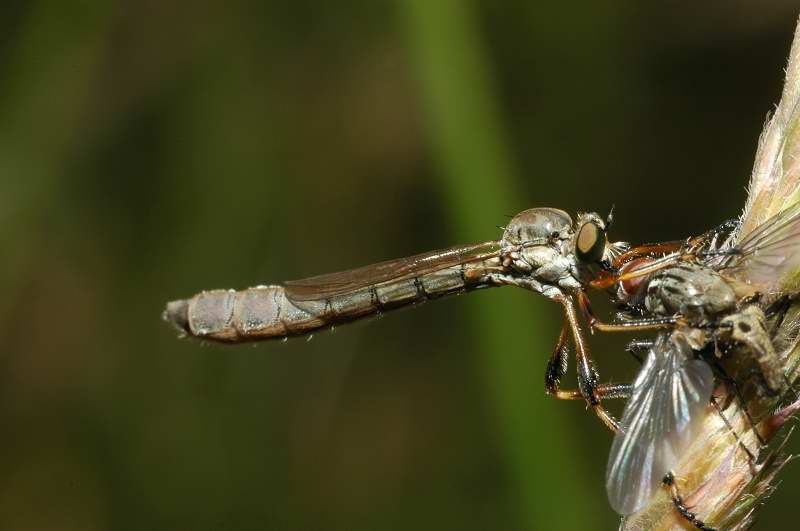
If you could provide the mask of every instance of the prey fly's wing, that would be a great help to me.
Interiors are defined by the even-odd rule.
[[[733,247],[714,259],[712,266],[728,275],[753,285],[763,292],[769,293],[797,288],[800,266],[800,201],[779,212],[759,225]]]
[[[761,133],[748,189],[748,196],[738,229],[723,249],[728,255],[710,260],[712,267],[723,268],[734,277],[754,285],[760,291],[770,293],[797,288],[800,269],[800,25],[798,27],[790,53],[781,100]]]
[[[712,394],[714,383],[713,372],[707,363],[695,357],[684,335],[679,330],[660,334],[651,348],[634,384],[632,395],[625,406],[621,421],[621,429],[615,436],[610,453],[606,476],[606,487],[610,504],[617,513],[627,515],[635,513],[645,505],[658,487],[666,473],[672,469],[697,433]]]
[[[743,241],[754,230],[772,217],[800,201],[800,26],[798,26],[788,63],[784,88],[780,102],[771,118],[767,122],[759,140],[756,156],[748,190],[748,197],[742,217],[737,241]]]

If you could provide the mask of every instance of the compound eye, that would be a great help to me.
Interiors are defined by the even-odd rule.
[[[575,252],[578,259],[583,262],[600,262],[603,258],[607,242],[605,233],[598,225],[593,222],[587,222],[581,226],[577,235]]]

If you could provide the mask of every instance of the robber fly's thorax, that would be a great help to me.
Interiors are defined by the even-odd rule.
[[[608,263],[612,255],[628,245],[621,242],[610,244],[606,236],[607,222],[595,213],[581,213],[575,223],[565,211],[551,208],[535,208],[524,211],[513,218],[505,229],[501,243],[501,264],[515,274],[526,277],[545,286],[553,287],[566,291],[581,290],[593,276]]]

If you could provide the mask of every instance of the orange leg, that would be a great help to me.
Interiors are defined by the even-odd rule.
[[[615,433],[620,427],[618,422],[601,404],[602,398],[612,398],[628,396],[630,392],[630,386],[622,384],[599,384],[598,375],[596,371],[583,335],[582,328],[575,311],[572,297],[561,295],[553,299],[560,302],[564,311],[565,321],[555,350],[549,361],[546,376],[546,384],[548,392],[561,399],[584,399],[604,424]],[[578,381],[578,390],[560,390],[557,383],[566,370],[566,351],[567,327],[571,330],[573,342],[575,344]]]
[[[679,253],[674,253],[653,260],[642,267],[634,268],[621,274],[612,272],[602,272],[593,280],[589,282],[589,286],[594,289],[607,289],[620,282],[646,276],[671,266],[687,258],[687,256]],[[619,262],[619,258],[618,262],[623,264],[626,262]]]
[[[566,347],[569,324],[565,319],[555,349],[549,360],[545,376],[545,384],[546,392],[557,399],[568,400],[585,399],[579,390],[560,390],[560,381],[566,372],[568,352]],[[630,394],[631,384],[620,384],[610,383],[598,385],[595,389],[595,393],[600,399],[610,398],[627,398]]]
[[[578,305],[591,328],[592,334],[595,330],[603,332],[640,332],[664,329],[674,325],[678,320],[674,317],[658,317],[632,320],[620,323],[606,323],[599,320],[593,313],[589,299],[584,291],[579,291],[577,298]]]

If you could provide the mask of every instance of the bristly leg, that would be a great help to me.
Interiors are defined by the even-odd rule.
[[[599,405],[600,399],[629,398],[632,385],[611,383],[607,384],[591,384],[591,396],[596,397],[596,403],[586,397],[580,389],[566,390],[560,389],[561,378],[566,374],[568,357],[567,340],[569,324],[566,319],[553,352],[548,362],[545,374],[545,389],[547,393],[560,400],[574,400],[585,399],[596,409],[603,409],[597,413],[608,427],[615,431],[612,426],[618,426],[618,422]],[[603,413],[609,420],[603,418]]]
[[[545,377],[545,388],[547,393],[553,395],[558,395],[560,388],[560,381],[566,372],[568,365],[568,351],[567,347],[568,323],[565,318],[554,350],[550,357],[546,368]]]
[[[676,322],[675,316],[663,317],[653,317],[633,319],[628,321],[608,323],[599,320],[595,315],[593,311],[588,297],[584,291],[577,292],[577,302],[583,316],[589,325],[592,333],[595,331],[608,332],[641,332],[659,330],[673,326]]]
[[[627,344],[625,350],[633,356],[637,360],[640,365],[644,362],[644,355],[653,347],[654,341],[650,340],[638,340],[634,339]]]
[[[570,329],[575,349],[576,364],[578,379],[578,389],[573,391],[558,391],[556,395],[558,398],[567,399],[583,398],[605,425],[614,432],[619,431],[620,427],[619,423],[601,404],[602,398],[616,398],[630,395],[630,386],[622,384],[598,384],[599,378],[583,334],[581,325],[575,311],[573,298],[560,294],[551,298],[560,303],[564,311],[565,324],[563,330],[565,343],[566,339],[566,328]],[[555,353],[551,358],[551,363],[559,362],[559,356],[563,356],[565,350],[560,337]],[[548,373],[552,372],[548,366]]]
[[[675,482],[674,474],[670,471],[664,476],[663,483],[670,491],[670,495],[675,508],[681,516],[696,528],[703,531],[716,531],[716,529],[708,526],[701,520],[697,518],[697,514],[691,511],[687,506],[679,494]]]

